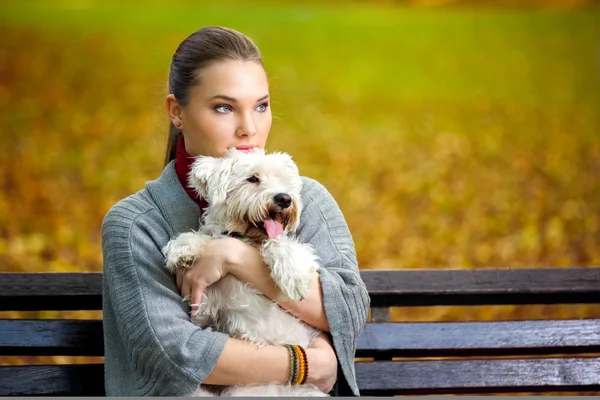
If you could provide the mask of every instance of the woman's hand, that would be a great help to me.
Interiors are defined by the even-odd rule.
[[[309,368],[309,372],[307,382],[314,385],[324,392],[327,393],[331,391],[337,380],[337,358],[330,339],[326,334],[320,333],[310,344],[306,351]]]
[[[233,238],[221,238],[209,241],[203,249],[202,257],[198,258],[190,268],[181,268],[176,270],[176,283],[181,294],[184,298],[189,296],[192,307],[192,311],[196,309],[206,288],[218,281],[229,273],[232,265],[232,256],[241,242]]]

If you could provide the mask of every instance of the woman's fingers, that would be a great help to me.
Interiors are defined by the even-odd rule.
[[[184,270],[178,270],[176,273],[176,280],[177,286],[183,298],[189,302],[193,312],[201,302],[203,293],[207,286],[202,278],[198,277],[191,268]]]
[[[187,285],[182,285],[181,291],[181,295],[184,299],[185,300],[189,300],[192,290],[191,291],[191,286]]]
[[[176,284],[179,291],[181,292],[183,279],[183,272],[181,269],[177,269],[176,272]]]
[[[197,307],[197,305],[202,303],[203,294],[206,288],[223,278],[228,272],[227,266],[232,247],[232,244],[242,243],[235,239],[230,240],[218,239],[208,243],[204,248],[202,257],[198,257],[191,267],[176,270],[176,277],[175,281],[178,289],[183,297],[191,304],[193,312]]]
[[[191,289],[191,301],[192,309],[197,308],[197,307],[202,301],[202,296],[205,289],[205,286],[198,284]]]

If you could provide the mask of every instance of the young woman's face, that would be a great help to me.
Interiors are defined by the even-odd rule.
[[[191,156],[204,155],[217,157],[225,155],[228,149],[232,147],[243,149],[254,147],[264,148],[271,127],[272,117],[269,101],[269,89],[266,74],[261,64],[253,61],[239,61],[229,60],[212,63],[199,72],[199,84],[192,88],[190,92],[189,103],[183,107],[179,106],[172,95],[167,96],[167,107],[173,121],[181,124],[179,128],[183,131],[186,151]]]

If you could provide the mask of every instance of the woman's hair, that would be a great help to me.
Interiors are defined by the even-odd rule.
[[[262,63],[262,58],[258,48],[249,37],[235,30],[223,27],[209,26],[196,31],[186,38],[177,48],[172,58],[169,73],[169,93],[173,94],[179,104],[183,106],[188,105],[191,88],[199,83],[199,76],[198,72],[212,62],[229,60],[252,61]],[[177,157],[177,145],[181,131],[175,127],[171,120],[169,130],[169,134],[165,161],[165,165]]]

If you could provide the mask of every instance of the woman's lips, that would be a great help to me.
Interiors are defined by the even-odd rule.
[[[235,148],[240,151],[249,151],[256,147],[255,145],[243,145],[241,146],[236,146]]]

